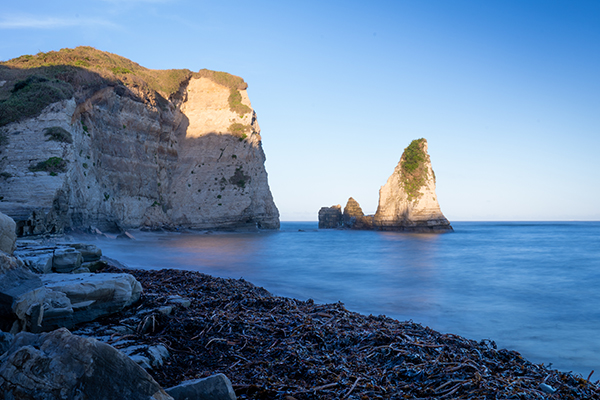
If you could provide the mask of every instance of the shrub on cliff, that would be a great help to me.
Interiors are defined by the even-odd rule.
[[[424,148],[425,139],[421,138],[412,141],[407,148],[405,148],[401,158],[402,183],[407,194],[409,201],[413,201],[417,199],[421,196],[420,189],[425,183],[428,176],[428,172],[425,164],[427,160],[427,155]]]
[[[25,79],[17,81],[14,85],[9,98],[0,102],[0,126],[26,118],[35,116],[44,108],[50,104],[72,97],[74,90],[72,86],[68,83],[58,79],[49,79],[43,76],[35,75],[31,75]]]
[[[69,143],[69,144],[73,143],[73,139],[71,133],[60,127],[57,126],[53,127],[49,127],[44,129],[44,135],[49,138],[46,140],[50,140],[65,143]]]
[[[45,171],[50,173],[50,175],[56,175],[57,173],[66,172],[67,165],[66,161],[59,157],[51,157],[45,161],[39,162],[35,165],[30,166],[29,169],[32,173],[33,172]]]

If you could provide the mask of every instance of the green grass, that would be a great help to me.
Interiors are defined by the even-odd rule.
[[[50,79],[43,76],[35,75],[31,75],[25,79],[15,82],[9,98],[0,102],[0,126],[38,115],[45,107],[55,102],[67,99],[72,97],[74,93],[74,88],[68,83],[58,79]]]
[[[52,175],[56,175],[58,173],[66,172],[67,166],[67,162],[59,157],[50,157],[48,160],[40,162],[35,165],[30,166],[29,169],[31,172],[35,172],[44,171],[48,172]]]
[[[228,131],[233,135],[241,139],[245,139],[247,137],[247,133],[251,131],[251,126],[242,124],[240,123],[234,123],[229,126]]]
[[[421,195],[420,190],[425,184],[428,177],[428,170],[426,166],[428,159],[427,153],[425,151],[425,146],[426,140],[422,138],[412,141],[407,148],[405,148],[400,161],[402,176],[402,184],[408,196],[409,201],[416,201]]]
[[[203,69],[196,73],[186,69],[153,70],[143,67],[136,63],[123,57],[86,46],[71,49],[67,48],[34,55],[24,55],[14,59],[0,63],[0,77],[8,82],[0,88],[0,126],[36,116],[48,105],[54,102],[76,96],[76,100],[83,100],[96,91],[104,87],[124,85],[142,93],[141,98],[164,109],[168,106],[168,100],[177,98],[177,94],[184,84],[192,77],[205,77],[230,89],[229,104],[231,110],[241,115],[251,112],[251,108],[243,104],[241,95],[239,91],[247,89],[247,83],[240,77],[223,72]]]
[[[242,78],[225,72],[203,69],[193,75],[196,77],[206,77],[214,82],[230,89],[230,95],[228,99],[228,103],[231,111],[238,113],[239,115],[243,115],[252,111],[251,108],[246,105],[242,104],[242,97],[239,90],[246,90],[248,85]]]
[[[0,90],[0,126],[38,115],[44,107],[56,101],[71,97],[75,94],[84,97],[108,85],[123,85],[141,91],[150,102],[164,107],[170,99],[193,74],[189,69],[171,70],[153,70],[145,68],[121,56],[97,50],[91,47],[82,46],[72,49],[64,49],[31,55],[26,55],[0,63],[0,74],[7,83]]]

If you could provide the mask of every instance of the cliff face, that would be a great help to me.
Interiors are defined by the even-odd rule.
[[[388,179],[385,185],[381,187],[379,194],[379,204],[374,219],[374,224],[377,229],[384,230],[401,230],[431,232],[440,232],[453,230],[449,222],[441,212],[435,191],[435,177],[431,165],[431,161],[427,152],[428,146],[426,139],[419,139],[413,141],[404,151],[402,156],[392,175]]]
[[[322,208],[319,212],[319,228],[329,228],[338,227],[350,229],[369,230],[382,230],[416,232],[448,232],[453,230],[449,222],[441,212],[435,192],[435,176],[432,169],[430,158],[427,152],[427,141],[423,139],[413,140],[404,151],[398,164],[384,186],[380,188],[378,209],[375,215],[365,215],[357,201],[350,197],[342,215],[336,215],[335,224],[331,223],[333,208]]]
[[[100,80],[104,84],[95,84],[75,91],[72,97],[51,103],[35,116],[0,126],[0,210],[15,219],[20,235],[59,231],[68,228],[95,226],[102,230],[119,230],[144,226],[155,228],[165,226],[195,228],[259,228],[278,229],[279,215],[269,188],[259,128],[242,80],[227,74],[202,71],[182,79],[178,89],[168,99],[144,87],[132,78],[133,84],[123,81]],[[234,78],[238,88],[227,83]]]

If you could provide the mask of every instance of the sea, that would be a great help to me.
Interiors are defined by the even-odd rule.
[[[600,378],[600,222],[453,222],[454,232],[443,234],[413,234],[393,232],[330,230],[317,230],[317,222],[282,222],[280,231],[238,232],[133,232],[135,241],[102,239],[97,243],[105,255],[118,260],[132,268],[151,269],[173,268],[196,271],[224,278],[242,278],[266,289],[275,295],[324,303],[342,302],[348,310],[365,314],[383,315],[403,321],[410,320],[443,333],[453,333],[478,341],[485,339],[493,340],[498,347],[517,351],[531,362],[587,378],[594,369],[597,373],[592,382]]]

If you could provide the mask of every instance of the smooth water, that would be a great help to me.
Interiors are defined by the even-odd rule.
[[[347,309],[367,314],[382,314],[402,320],[411,319],[439,331],[455,333],[475,340],[492,339],[501,347],[516,350],[535,363],[553,364],[551,368],[578,373],[586,377],[594,369],[600,372],[600,222],[455,222],[455,233],[436,235],[365,231],[317,230],[317,222],[288,222],[277,232],[241,233],[135,233],[136,241],[103,240],[98,244],[105,255],[116,259],[131,267],[148,269],[175,268],[198,271],[220,277],[243,278],[278,295],[324,302],[344,302]]]

